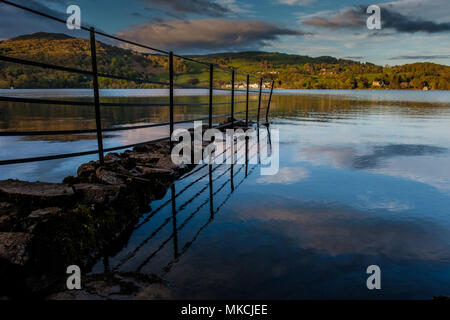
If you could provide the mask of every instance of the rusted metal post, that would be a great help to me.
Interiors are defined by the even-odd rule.
[[[214,207],[213,198],[214,194],[213,189],[213,181],[212,172],[213,172],[212,168],[212,164],[209,164],[209,186],[210,204],[210,218],[211,220],[214,219]]]
[[[230,171],[230,179],[231,193],[234,192],[235,187],[234,184],[234,165],[233,163],[229,166],[231,166]]]
[[[175,187],[173,183],[171,186],[171,194],[172,214],[172,220],[173,236],[174,254],[174,258],[177,259],[179,254],[178,249],[178,239],[177,226],[176,213],[177,215],[175,196],[176,198]]]
[[[249,160],[248,157],[249,149],[248,151],[249,138],[246,134],[245,136],[245,149],[246,147],[245,154],[245,177],[249,176],[248,175],[248,164]]]
[[[212,64],[210,64],[210,79],[209,98],[209,128],[212,128],[212,121],[213,103],[213,83],[214,65]]]
[[[261,100],[262,94],[262,90],[263,78],[261,78],[260,81],[259,90],[260,88],[259,92],[258,109],[257,119],[257,123],[259,126],[260,116]]]
[[[236,70],[232,69],[232,80],[231,87],[232,85],[231,94],[231,127],[235,126],[234,125],[234,96],[235,88],[234,90],[235,82],[235,71]]]
[[[173,58],[173,54],[172,50],[169,54],[169,95],[170,121],[170,146],[172,150],[172,146],[173,148],[172,136],[174,129],[174,67]]]
[[[92,26],[90,29],[90,40],[91,52],[92,72],[94,95],[95,112],[97,137],[98,145],[99,160],[101,165],[105,164],[104,163],[104,157],[103,146],[102,133],[101,118],[99,96],[98,71],[97,66],[96,44],[95,35],[95,30]]]
[[[266,112],[266,123],[268,123],[268,118],[269,112],[272,96],[274,85],[274,80],[272,81],[271,90],[270,92],[268,104]]]
[[[247,78],[246,95],[246,126],[248,126],[249,107],[249,91],[250,79],[250,75],[247,74]]]

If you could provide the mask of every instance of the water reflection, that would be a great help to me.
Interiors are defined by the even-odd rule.
[[[357,169],[365,169],[374,168],[379,166],[379,162],[392,157],[405,156],[418,156],[443,154],[448,150],[445,148],[423,145],[395,145],[377,146],[373,147],[373,152],[374,153],[362,156],[358,156],[353,159],[353,167]]]
[[[259,176],[253,166],[204,166],[177,182],[162,199],[151,203],[152,210],[143,216],[126,243],[114,248],[93,269],[94,273],[116,270],[158,274],[164,277],[181,298],[256,298],[288,299],[294,298],[430,298],[435,295],[450,295],[450,172],[449,168],[450,158],[450,92],[331,92],[321,91],[304,94],[296,92],[274,95],[271,114],[271,127],[280,129],[280,170],[275,176]],[[55,110],[40,118],[38,110],[26,107],[23,115],[19,105],[1,109],[2,128],[15,129],[7,121],[30,129],[59,123],[52,112],[71,126],[88,124],[91,110],[72,107],[59,112]],[[44,140],[28,141],[1,138],[0,157],[6,158],[95,148],[95,140],[65,142]],[[0,178],[16,178],[60,181],[65,175],[73,174],[80,163],[91,159],[81,158],[0,168]],[[163,120],[168,116],[162,108],[137,108],[104,111],[104,125],[125,125]],[[167,127],[158,132],[147,130],[123,133],[105,140],[106,145],[131,144],[152,135],[167,134]],[[367,265],[378,264],[382,271],[382,290],[377,292],[368,291],[365,285]],[[207,107],[179,108],[179,117],[193,118],[205,116]],[[207,97],[177,97],[186,101],[200,102],[207,101]],[[217,106],[216,113],[229,111],[228,106]],[[126,98],[130,102],[149,98]],[[158,101],[163,97],[152,97],[152,102]]]
[[[154,230],[138,242],[130,241],[131,245],[112,257],[106,256],[102,259],[104,272],[122,270],[130,271],[127,266],[132,265],[135,272],[142,272],[151,264],[157,255],[171,243],[173,252],[171,259],[163,264],[154,263],[161,276],[166,276],[172,268],[198,239],[202,231],[208,227],[214,220],[216,216],[234,193],[255,170],[260,165],[252,163],[261,158],[260,131],[259,127],[256,131],[257,138],[255,144],[246,139],[243,145],[236,144],[231,146],[231,153],[226,158],[231,164],[206,164],[200,165],[171,186],[170,192],[158,207],[147,214],[134,228],[133,236],[141,230],[146,231],[149,226]],[[180,246],[179,233],[189,225],[190,221],[199,216],[206,221],[188,231],[193,235]],[[157,237],[165,227],[171,227],[171,234],[158,243]],[[170,213],[156,226],[152,226],[155,219],[161,217],[165,212]],[[271,156],[270,138],[267,152],[262,152],[269,157]],[[186,185],[177,192],[178,186],[182,184],[187,181]],[[152,251],[147,250],[150,244],[157,249]],[[270,137],[270,130],[265,127],[268,136]],[[245,148],[245,152],[241,152],[240,148]],[[235,165],[235,163],[243,163],[242,165]],[[208,197],[204,197],[208,190]],[[206,212],[210,213],[202,218]],[[182,201],[178,201],[187,195]],[[215,202],[218,197],[220,201]],[[209,205],[208,210],[204,209]]]

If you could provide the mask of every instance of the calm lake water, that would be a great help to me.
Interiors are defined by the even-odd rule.
[[[133,271],[157,274],[165,278],[180,298],[234,299],[263,298],[277,299],[356,298],[372,299],[429,298],[440,295],[450,296],[450,92],[284,90],[275,93],[271,113],[271,129],[280,129],[280,170],[276,176],[260,176],[260,165],[212,166],[210,190],[210,170],[208,166],[175,183],[163,199],[151,203],[152,212],[145,213],[126,244],[98,262],[91,272],[100,273],[106,270]],[[0,130],[60,130],[95,128],[93,107],[30,105],[0,102]],[[0,137],[0,160],[96,149],[95,135],[78,136]],[[0,179],[15,178],[30,180],[59,181],[65,176],[74,175],[79,164],[95,158],[91,156],[78,158],[0,167]],[[169,109],[162,107],[103,107],[103,127],[167,121]],[[166,102],[165,90],[103,90],[103,101],[138,102]],[[135,143],[168,135],[168,128],[116,132],[105,138],[106,147]],[[41,91],[0,90],[1,95],[92,99],[90,90],[57,90]],[[382,290],[369,291],[366,286],[366,268],[371,265],[380,265]],[[176,120],[199,118],[207,115],[207,106],[176,108]],[[203,91],[178,91],[177,102],[208,102]],[[220,105],[214,108],[215,114],[227,113],[230,106]],[[175,196],[177,216],[172,217],[171,196]],[[215,101],[226,102],[229,96],[218,96]],[[236,111],[244,110],[245,104],[239,104]]]

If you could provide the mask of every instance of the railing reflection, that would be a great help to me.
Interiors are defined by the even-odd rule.
[[[225,160],[232,156],[234,160],[224,171],[214,175],[214,173],[225,166],[225,161],[220,164],[210,164],[202,165],[184,176],[181,181],[195,174],[200,175],[177,193],[176,188],[177,182],[170,187],[170,198],[153,210],[135,226],[135,230],[143,228],[146,224],[151,223],[153,217],[171,204],[171,212],[156,229],[136,245],[132,251],[117,261],[115,266],[110,268],[108,258],[104,261],[105,271],[112,270],[117,271],[121,270],[127,262],[137,266],[134,270],[139,273],[171,241],[173,245],[173,258],[161,269],[166,273],[170,271],[172,267],[192,245],[197,239],[202,231],[213,221],[220,210],[225,205],[232,195],[255,170],[261,164],[260,127],[256,131],[256,143],[251,144],[252,139],[245,137],[245,144],[240,148],[236,147],[237,143],[231,144],[231,154]],[[180,246],[179,234],[194,217],[209,204],[208,220],[198,228],[191,240]],[[138,264],[134,264],[133,259],[139,260],[138,253],[142,256],[144,248],[164,227],[168,226],[172,220],[171,234],[161,242],[157,248],[147,255],[143,261]],[[178,213],[185,209],[189,209],[189,206],[207,190],[209,190],[208,198],[196,206],[183,221],[179,221]],[[195,194],[177,206],[177,199],[183,194],[192,190]],[[223,201],[217,205],[214,200],[220,193],[223,197],[223,192],[228,183],[230,183],[230,189],[225,195]],[[229,177],[214,191],[214,184],[229,173]],[[270,131],[267,127],[268,147],[267,157],[271,156]],[[246,148],[243,156],[236,157],[242,147]],[[205,181],[204,185],[198,185],[201,181]]]

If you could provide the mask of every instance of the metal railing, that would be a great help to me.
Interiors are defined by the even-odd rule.
[[[270,91],[263,91],[263,78],[259,77],[259,90],[250,90],[250,78],[259,76],[239,72],[233,68],[206,62],[175,54],[171,51],[162,50],[117,37],[97,30],[93,27],[80,26],[82,30],[90,32],[91,71],[39,62],[0,55],[0,61],[41,68],[78,74],[92,77],[94,98],[93,102],[27,98],[0,96],[0,101],[20,103],[81,106],[94,106],[96,129],[47,131],[6,131],[0,132],[0,136],[23,136],[58,135],[96,133],[98,149],[94,150],[18,159],[0,160],[0,165],[5,165],[52,160],[98,154],[99,161],[103,165],[105,152],[109,152],[131,148],[136,146],[168,140],[171,144],[171,137],[176,124],[190,123],[195,121],[208,120],[209,129],[213,127],[213,119],[227,117],[231,118],[229,124],[234,125],[236,115],[245,113],[245,118],[240,119],[249,125],[249,111],[257,111],[257,122],[259,126],[263,102],[268,102],[265,116],[267,123],[274,84],[273,80]],[[168,56],[169,62],[169,82],[157,81],[146,78],[134,78],[98,72],[98,68],[96,44],[96,34],[101,36]],[[130,81],[140,84],[151,84],[169,87],[169,103],[110,103],[100,102],[100,93],[99,78],[105,78]],[[129,106],[170,107],[169,121],[165,122],[122,127],[102,128],[100,106]],[[169,125],[169,136],[148,141],[108,148],[103,147],[103,132],[131,130],[158,127]],[[174,57],[209,67],[209,87],[191,86],[174,83]],[[209,89],[209,103],[184,103],[178,104],[174,103],[174,87],[185,89]],[[175,106],[208,106],[208,117],[188,120],[174,121],[174,110]],[[219,69],[231,73],[231,89],[214,87],[214,69]],[[0,0],[0,2],[43,17],[66,24],[65,20],[44,13],[6,0]],[[231,92],[231,102],[213,102],[214,90],[222,90]],[[235,78],[237,74],[246,76],[246,89],[235,89]],[[230,113],[215,115],[212,106],[230,104]],[[247,99],[240,101],[235,101],[235,92],[245,92]],[[245,111],[235,112],[235,105],[245,103]],[[250,92],[258,93],[258,100],[249,100]],[[268,101],[262,101],[262,93],[270,93]],[[258,102],[258,108],[249,109],[250,102]]]
[[[169,272],[171,267],[191,246],[197,239],[200,233],[211,223],[230,197],[261,163],[260,147],[258,142],[251,145],[247,139],[245,144],[239,148],[233,148],[231,155],[226,155],[226,159],[233,158],[236,163],[242,158],[243,162],[237,169],[233,164],[223,169],[223,164],[207,164],[200,167],[196,178],[176,193],[175,183],[171,185],[170,196],[166,196],[166,200],[153,210],[136,225],[133,230],[141,230],[154,220],[155,215],[167,214],[165,218],[159,217],[161,221],[154,225],[151,232],[113,266],[112,270],[117,271],[130,261],[138,267],[134,271],[139,272],[172,241],[173,245],[173,258],[160,269]],[[209,203],[209,213],[208,220],[197,228],[194,237],[180,248],[180,241],[178,235],[194,217],[199,216],[202,209],[206,208]],[[172,228],[168,237],[160,236],[163,240],[149,245],[166,227],[170,228],[170,222],[172,222]],[[142,262],[137,261],[140,253],[145,248],[148,252]],[[177,204],[177,198],[189,191],[192,195],[188,196]],[[223,202],[215,204],[214,199],[222,192]],[[245,148],[244,156],[237,157],[240,148]],[[250,150],[257,144],[257,154],[250,154]],[[183,214],[184,219],[178,215],[183,209],[188,212]],[[199,199],[203,200],[190,208],[194,201]],[[225,188],[229,184],[230,190],[223,195]],[[192,171],[180,179],[192,176]],[[251,159],[255,160],[255,164],[250,167]],[[235,180],[242,171],[239,181]],[[149,247],[157,248],[149,252]],[[271,133],[267,128],[268,137]],[[215,183],[219,186],[214,190]],[[206,198],[203,196],[209,192]],[[227,173],[231,176],[226,178]],[[226,153],[225,149],[222,153]]]

